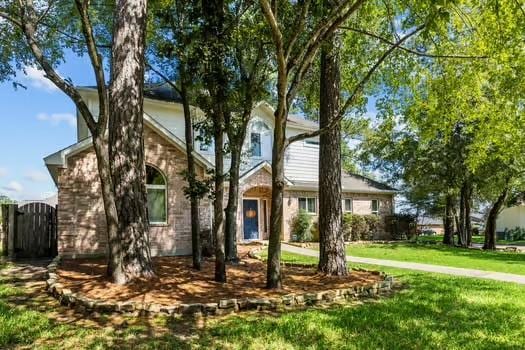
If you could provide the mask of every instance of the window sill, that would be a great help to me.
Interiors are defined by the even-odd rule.
[[[166,223],[149,223],[149,226],[152,227],[167,227],[168,225],[167,221]]]

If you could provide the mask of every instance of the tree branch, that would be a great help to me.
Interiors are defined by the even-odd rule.
[[[85,121],[92,135],[96,135],[98,132],[97,123],[84,100],[75,87],[60,76],[45,57],[35,38],[36,29],[34,25],[34,8],[29,4],[21,8],[21,20],[20,18],[21,29],[26,39],[26,41],[36,60],[45,73],[47,78],[51,81],[61,90],[72,99]]]
[[[99,102],[99,118],[98,123],[99,133],[103,134],[107,126],[107,122],[109,117],[108,90],[106,86],[105,76],[102,61],[102,57],[98,51],[94,36],[88,7],[89,5],[89,0],[75,0],[76,6],[80,14],[82,26],[82,31],[85,39],[88,52],[96,80]]]
[[[293,136],[288,139],[290,144],[294,142],[318,136],[328,131],[337,125],[344,117],[348,108],[352,105],[357,97],[362,91],[367,82],[368,82],[375,72],[390,55],[393,52],[408,39],[425,28],[425,23],[404,36],[387,50],[383,54],[356,86],[339,111],[336,117],[332,119],[328,125],[315,131],[303,133]]]
[[[409,53],[424,57],[435,58],[460,59],[485,59],[489,56],[481,56],[459,55],[447,55],[431,54],[423,52],[408,48],[404,46],[398,46],[398,49],[405,51]],[[395,45],[396,43],[390,40],[379,35],[362,29],[344,26],[341,26],[340,29],[348,30],[354,32],[366,35],[376,39],[390,45]]]
[[[287,62],[288,66],[288,73],[296,66],[298,66],[293,77],[287,93],[287,109],[290,106],[295,96],[301,82],[312,62],[322,42],[330,35],[352,14],[359,9],[366,0],[357,0],[353,3],[350,1],[345,1],[332,11],[325,23],[321,24],[314,32],[303,49],[298,56]]]
[[[146,63],[146,66],[152,71],[156,74],[175,90],[178,94],[182,96],[182,90],[177,87],[176,84],[171,81],[168,77],[148,63]]]
[[[299,16],[297,25],[293,26],[295,27],[290,40],[287,46],[288,46],[285,55],[285,60],[288,61],[294,46],[301,33],[304,29],[304,27],[311,0],[305,0],[304,4],[302,5],[301,12],[300,16]]]

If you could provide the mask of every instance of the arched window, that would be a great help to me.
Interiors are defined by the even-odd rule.
[[[146,178],[147,200],[149,220],[150,224],[167,224],[167,187],[165,178],[159,170],[151,166],[147,165],[146,168]]]

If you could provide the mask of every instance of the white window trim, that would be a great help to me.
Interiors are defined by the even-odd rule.
[[[258,159],[262,158],[263,154],[262,134],[261,132],[257,132],[251,131],[250,134],[250,139],[249,152],[251,157],[257,159]],[[259,147],[260,153],[259,155],[255,155],[254,156],[253,151],[252,134],[258,134],[259,136]]]
[[[303,142],[304,147],[315,148],[319,148],[319,140],[317,139],[305,139]],[[313,141],[318,142],[316,143],[310,143]]]
[[[379,215],[380,209],[380,201],[377,199],[372,199],[371,202],[371,213],[374,215]],[[374,211],[373,208],[373,201],[376,201],[377,203],[377,211]]]
[[[342,201],[342,205],[343,213],[353,213],[353,198],[344,198]],[[349,200],[351,204],[350,207],[351,207],[350,211],[346,210],[346,201]]]
[[[311,215],[318,215],[318,202],[317,197],[298,197],[298,210],[300,210],[301,209],[299,203],[301,198],[302,199],[306,199],[306,212]],[[308,209],[308,199],[313,199],[315,203],[315,212],[310,212]]]
[[[149,189],[156,190],[164,190],[165,192],[165,214],[166,220],[164,221],[149,221],[149,224],[153,226],[164,226],[168,224],[168,195],[167,182],[166,178],[162,172],[157,168],[155,166],[147,165],[155,169],[160,173],[163,178],[165,183],[167,184],[163,185],[158,185],[146,184],[146,193]]]

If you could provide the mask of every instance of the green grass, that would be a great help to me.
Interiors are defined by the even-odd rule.
[[[77,316],[65,316],[67,311],[44,294],[33,295],[29,301],[17,302],[17,298],[28,296],[29,289],[8,284],[0,284],[0,348],[25,347],[35,349],[229,349],[436,349],[522,349],[525,336],[525,286],[514,284],[362,265],[362,267],[379,269],[395,276],[403,287],[391,297],[370,300],[360,304],[345,304],[332,307],[273,314],[248,314],[207,320],[204,329],[197,329],[194,322],[190,320],[160,318],[135,320],[127,319],[128,326],[114,325],[114,317],[102,317],[95,320]],[[282,260],[316,264],[317,259],[284,252]]]
[[[358,257],[374,258],[448,266],[455,267],[476,269],[525,275],[525,254],[504,252],[484,251],[473,249],[465,249],[445,246],[440,244],[433,245],[423,244],[401,243],[393,244],[352,244],[347,247],[347,254]]]
[[[419,236],[418,238],[418,242],[422,243],[429,242],[433,242],[440,243],[444,240],[442,235],[436,235],[434,236]],[[498,239],[497,244],[506,245],[510,245],[525,246],[525,240],[512,241],[506,240],[499,240]],[[473,243],[482,244],[484,243],[484,236],[478,235],[472,237],[472,241]]]

